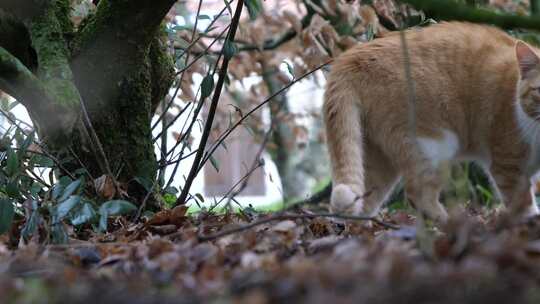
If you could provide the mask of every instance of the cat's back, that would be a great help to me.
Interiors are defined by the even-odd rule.
[[[421,28],[405,31],[408,57],[412,68],[422,72],[436,72],[442,70],[454,70],[458,72],[469,72],[465,70],[472,67],[498,68],[494,65],[504,64],[514,61],[513,49],[517,40],[495,27],[462,22],[444,22]],[[355,46],[338,57],[332,65],[333,74],[343,77],[345,75],[369,75],[371,79],[378,76],[392,80],[397,80],[403,76],[404,56],[403,48],[399,32],[393,32],[381,38]]]

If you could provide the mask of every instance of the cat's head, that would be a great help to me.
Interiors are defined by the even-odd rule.
[[[521,41],[518,41],[515,48],[517,60],[519,67],[519,78],[517,90],[517,96],[522,109],[530,117],[537,121],[540,121],[540,58],[536,50],[525,43]]]

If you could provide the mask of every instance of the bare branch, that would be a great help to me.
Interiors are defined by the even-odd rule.
[[[401,0],[401,2],[410,4],[417,9],[423,11],[429,16],[445,20],[456,20],[467,21],[477,23],[485,23],[495,25],[499,27],[507,29],[522,28],[540,30],[540,19],[522,16],[505,14],[501,14],[484,9],[470,7],[465,4],[449,0],[440,0],[436,1],[430,0]]]
[[[399,229],[399,226],[382,221],[372,217],[354,216],[329,213],[298,214],[293,214],[279,213],[272,216],[258,220],[242,226],[223,230],[213,234],[207,235],[199,234],[198,239],[201,242],[212,241],[225,236],[245,231],[258,226],[277,221],[304,219],[312,219],[320,217],[327,217],[345,220],[358,221],[370,221],[388,229]]]
[[[199,172],[199,166],[203,156],[206,144],[209,137],[220,96],[227,75],[228,65],[231,58],[225,55],[219,72],[219,75],[210,107],[198,150],[193,164],[181,193],[176,202],[176,205],[185,203],[187,197],[192,183]],[[236,9],[234,16],[231,22],[230,30],[227,38],[229,41],[233,41],[237,30],[244,2],[243,0],[239,0]],[[225,49],[225,44],[222,51]]]
[[[215,151],[230,134],[245,121],[248,117],[261,108],[266,104],[272,100],[272,99],[288,90],[291,86],[309,76],[322,68],[332,62],[332,60],[330,60],[322,64],[312,70],[307,72],[277,91],[262,102],[250,110],[228,129],[220,135],[220,136],[208,151],[205,155],[204,159],[201,163],[198,170],[201,170],[206,162],[210,159],[210,157]]]

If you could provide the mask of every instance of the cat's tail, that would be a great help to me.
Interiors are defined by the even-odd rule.
[[[331,207],[334,212],[349,212],[358,213],[361,208],[361,198],[365,191],[363,163],[363,142],[361,116],[358,100],[352,81],[348,81],[336,71],[329,74],[324,99],[323,113],[326,131],[327,144],[331,161],[333,186],[331,197]]]

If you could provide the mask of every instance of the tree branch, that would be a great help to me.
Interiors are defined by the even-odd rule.
[[[540,30],[540,19],[514,15],[496,13],[485,9],[473,8],[462,3],[458,3],[454,1],[446,0],[440,0],[436,1],[428,0],[402,0],[400,1],[411,5],[415,8],[424,11],[428,16],[444,20],[456,20],[467,21],[477,23],[483,23],[495,25],[501,28],[507,29],[520,28],[538,30]]]
[[[69,114],[66,108],[57,104],[56,98],[43,83],[16,58],[0,46],[0,88],[23,104],[28,110],[30,114],[33,118],[40,117],[47,117],[47,119],[35,120],[38,130],[46,130],[47,134],[61,134],[64,124],[64,120]]]
[[[196,154],[195,159],[180,195],[176,201],[176,205],[183,204],[185,203],[192,183],[197,175],[199,170],[198,170],[200,163],[203,158],[207,141],[210,135],[211,130],[215,114],[227,73],[228,67],[231,57],[226,55],[225,55],[222,62],[217,83],[215,88],[214,93],[203,132],[199,146]],[[239,0],[237,4],[236,10],[231,23],[230,30],[226,39],[231,42],[234,41],[235,34],[238,26],[244,3],[244,0]],[[224,52],[226,44],[223,45],[222,52],[223,54]]]
[[[7,93],[21,102],[26,107],[30,110],[38,110],[43,107],[45,103],[51,102],[54,100],[53,96],[40,81],[26,66],[7,50],[0,46],[0,88]],[[37,102],[41,99],[41,102]]]

